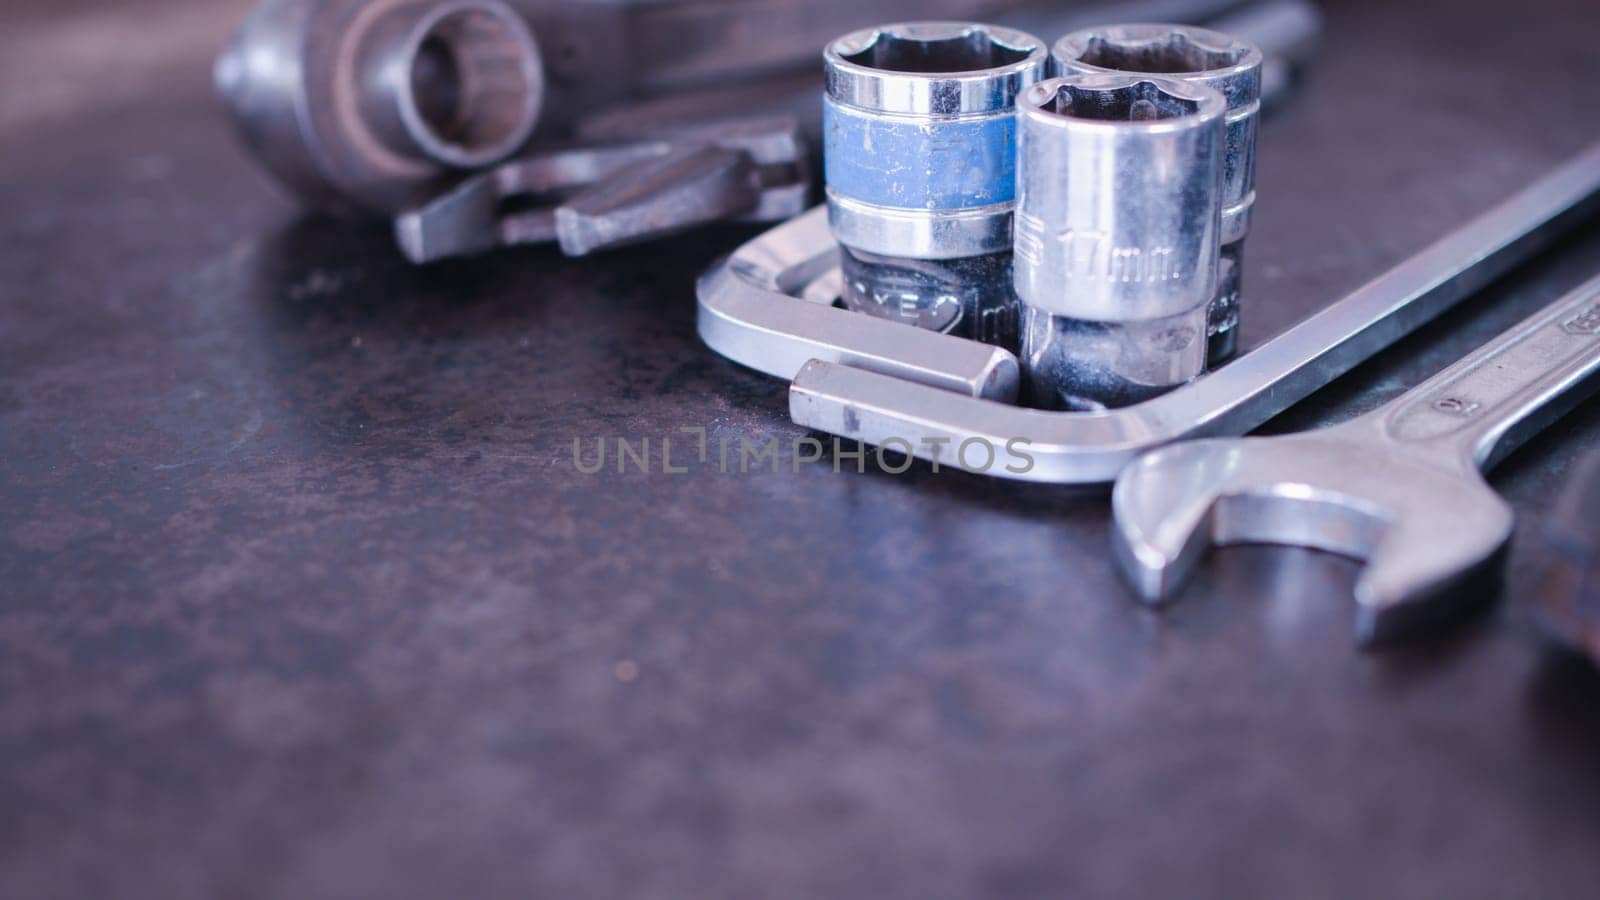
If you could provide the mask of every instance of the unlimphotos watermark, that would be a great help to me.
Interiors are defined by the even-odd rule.
[[[924,437],[917,441],[896,437],[883,438],[875,447],[835,437],[825,440],[812,436],[755,438],[747,436],[712,435],[708,427],[683,427],[673,436],[643,437],[599,436],[573,439],[573,463],[579,472],[592,476],[605,472],[680,475],[708,467],[725,474],[763,472],[778,473],[786,468],[793,473],[828,460],[836,473],[851,469],[864,475],[870,465],[893,476],[909,472],[918,458],[927,460],[935,474],[947,466],[978,474],[1004,472],[1018,477],[1032,472],[1036,459],[1027,451],[1032,442],[1018,437],[1000,445],[980,437],[958,442],[948,438]]]

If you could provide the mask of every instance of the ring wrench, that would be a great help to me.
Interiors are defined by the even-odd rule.
[[[996,449],[995,476],[1035,482],[1086,484],[1111,482],[1128,462],[1150,449],[1187,438],[1247,433],[1526,260],[1600,206],[1600,148],[1599,142],[1493,209],[1233,363],[1164,396],[1115,411],[1083,413],[1044,412],[1008,405],[1016,386],[1016,359],[1003,351],[830,308],[836,250],[816,210],[747,245],[700,282],[700,332],[707,345],[734,360],[791,381],[791,418],[800,425],[873,443],[896,437],[921,458],[949,463],[940,453],[976,440]]]
[[[1514,517],[1511,507],[1488,487],[1481,474],[1593,392],[1600,369],[1600,277],[1596,277],[1403,396],[1356,419],[1317,431],[1265,438],[1230,438],[1182,443],[1144,456],[1121,473],[1113,492],[1115,554],[1131,584],[1148,601],[1159,602],[1179,589],[1208,546],[1251,543],[1301,545],[1369,561],[1356,586],[1358,639],[1365,643],[1398,636],[1449,611],[1469,581],[1488,570],[1512,536]]]

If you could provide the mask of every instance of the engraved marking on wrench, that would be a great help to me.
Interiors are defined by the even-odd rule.
[[[1435,401],[1432,407],[1438,411],[1463,418],[1471,418],[1482,409],[1482,404],[1472,401],[1454,397],[1446,397]]]
[[[1586,311],[1563,323],[1563,328],[1568,332],[1575,335],[1591,335],[1600,334],[1600,301]]]
[[[1528,388],[1528,380],[1585,355],[1600,336],[1600,301],[1590,295],[1578,313],[1552,316],[1540,327],[1506,342],[1468,367],[1447,377],[1430,398],[1418,406],[1396,412],[1391,426],[1394,436],[1416,440],[1452,433],[1493,414]]]

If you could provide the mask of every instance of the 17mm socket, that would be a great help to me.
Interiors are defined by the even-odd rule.
[[[1022,350],[1030,403],[1044,408],[1098,410],[1135,404],[1187,382],[1204,372],[1207,362],[1207,321],[1218,278],[1226,102],[1219,92],[1203,85],[1153,77],[1101,74],[1058,78],[1032,86],[1019,97],[1019,199],[1015,227],[1014,287],[1024,307]]]
[[[980,340],[1014,347],[1017,331],[1016,302],[1003,276],[1011,248],[1016,175],[1015,97],[1044,76],[1048,60],[1043,42],[1020,31],[972,23],[908,23],[863,30],[835,40],[826,50],[825,169],[830,223],[844,249],[845,301],[852,309]]]
[[[1053,48],[1054,68],[1057,75],[1108,74],[1152,75],[1217,89],[1227,101],[1220,275],[1209,323],[1209,358],[1212,365],[1225,361],[1237,351],[1242,285],[1242,248],[1250,227],[1255,198],[1256,137],[1260,111],[1263,54],[1249,41],[1209,29],[1175,25],[1124,25],[1079,31],[1063,37]]]

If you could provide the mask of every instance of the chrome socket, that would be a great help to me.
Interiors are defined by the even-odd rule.
[[[1015,30],[973,23],[932,22],[897,24],[859,31],[835,40],[825,51],[824,155],[830,225],[845,252],[845,303],[853,309],[979,340],[1014,346],[1017,331],[1015,298],[992,274],[1004,270],[1011,247],[1016,175],[1016,94],[1045,77],[1049,56],[1041,40]]]
[[[1226,102],[1221,92],[1200,83],[1122,74],[1094,74],[1053,79],[1028,88],[1018,99],[1019,142],[1018,203],[1015,219],[1014,288],[1023,306],[1022,355],[1030,403],[1046,408],[1096,410],[1135,404],[1194,379],[1207,368],[1207,323],[1219,276]]]
[[[1164,25],[1124,25],[1083,30],[1065,36],[1053,47],[1053,64],[1056,75],[1099,74],[1153,75],[1217,89],[1227,103],[1220,276],[1208,323],[1210,363],[1217,364],[1231,357],[1237,350],[1242,288],[1242,252],[1254,208],[1257,129],[1260,116],[1263,54],[1253,42],[1197,26]]]
[[[336,211],[389,214],[426,200],[460,173],[500,162],[525,146],[540,119],[545,89],[543,56],[523,17],[501,0],[265,0],[245,22],[215,65],[215,83],[238,132],[255,155],[287,188],[320,207]]]

